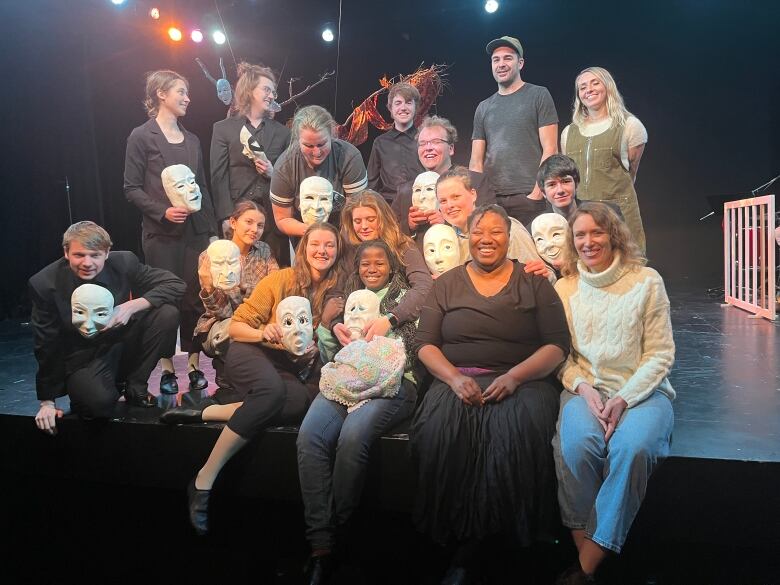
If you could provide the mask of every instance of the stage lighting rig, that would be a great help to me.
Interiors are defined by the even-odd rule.
[[[492,13],[496,12],[499,7],[499,2],[496,0],[487,0],[484,5],[484,7],[485,11],[492,14]]]

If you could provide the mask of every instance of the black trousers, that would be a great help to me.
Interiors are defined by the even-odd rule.
[[[67,375],[65,383],[73,412],[86,419],[111,417],[114,406],[119,397],[117,382],[127,382],[127,396],[146,396],[148,380],[160,357],[171,357],[175,351],[176,333],[179,323],[179,310],[174,306],[167,303],[139,314],[123,327],[116,342],[99,346],[90,360]]]
[[[168,270],[183,280],[187,287],[180,305],[181,316],[180,320],[181,330],[180,339],[181,349],[189,353],[200,351],[200,345],[194,342],[193,337],[195,325],[205,309],[199,296],[200,286],[197,272],[199,255],[209,246],[209,234],[194,234],[190,222],[185,225],[185,233],[180,237],[148,233],[144,233],[142,244],[146,264],[153,267]]]
[[[286,352],[274,350],[256,344],[233,341],[230,346],[225,361],[225,369],[230,385],[243,401],[242,406],[237,409],[226,425],[244,439],[250,439],[272,424],[297,424],[301,422],[311,402],[319,390],[319,359],[315,360],[315,366],[303,383],[296,374],[296,366],[288,358]]]

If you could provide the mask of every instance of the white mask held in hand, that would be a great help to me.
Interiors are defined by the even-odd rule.
[[[459,239],[455,231],[451,226],[443,224],[435,224],[425,232],[423,249],[425,261],[432,275],[439,275],[453,268],[462,264]]]
[[[185,165],[179,164],[166,167],[161,174],[161,178],[163,186],[172,206],[185,208],[190,212],[198,212],[201,208],[202,196],[193,171]]]
[[[282,300],[277,307],[276,316],[277,321],[283,333],[282,343],[289,352],[298,356],[303,355],[313,339],[312,313],[309,300],[299,296],[290,296]]]
[[[544,261],[558,269],[562,263],[562,250],[565,243],[566,232],[569,228],[568,222],[562,215],[554,213],[546,213],[538,216],[534,219],[531,225],[531,231],[532,237],[538,252]]]
[[[431,171],[427,171],[418,175],[414,181],[412,195],[412,203],[418,210],[427,212],[438,210],[438,203],[436,195],[436,184],[439,177],[438,173]]]
[[[240,251],[237,245],[233,241],[223,239],[212,242],[207,249],[207,253],[210,263],[210,269],[213,285],[217,288],[228,290],[234,288],[240,284],[241,272]]]
[[[94,284],[83,284],[75,289],[71,296],[72,322],[82,336],[86,338],[92,338],[106,327],[113,313],[114,305],[114,297],[108,289]]]
[[[333,188],[331,183],[327,179],[317,176],[313,176],[305,179],[301,182],[299,190],[299,207],[303,223],[310,225],[317,222],[323,222],[327,220],[333,208]]]
[[[349,296],[345,304],[344,315],[344,324],[349,330],[351,340],[363,339],[366,327],[380,317],[380,299],[375,293],[367,289],[353,291]]]

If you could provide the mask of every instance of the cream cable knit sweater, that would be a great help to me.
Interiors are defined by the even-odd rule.
[[[643,401],[657,388],[672,400],[676,395],[667,378],[673,364],[675,349],[670,318],[670,306],[662,278],[655,270],[645,267],[635,270],[622,264],[618,253],[610,267],[599,273],[591,273],[582,263],[578,263],[579,276],[559,279],[555,287],[563,303],[572,338],[572,351],[558,373],[563,385],[572,394],[581,382],[586,382],[599,390],[609,398],[618,395],[626,401],[629,408]]]

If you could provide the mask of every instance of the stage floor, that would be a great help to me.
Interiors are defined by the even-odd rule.
[[[677,457],[763,462],[780,462],[780,324],[753,318],[738,308],[721,306],[719,299],[708,298],[705,289],[685,284],[680,285],[668,284],[676,349],[676,361],[670,378],[676,393],[672,456]],[[25,323],[2,321],[0,325],[0,414],[35,415],[38,404],[35,395],[35,363],[29,326]],[[134,421],[155,424],[158,412],[124,408],[118,405],[117,417],[130,416]],[[177,355],[175,359],[180,389],[187,390],[186,355]],[[202,356],[202,368],[211,382],[209,392],[215,391],[210,360]],[[159,370],[150,379],[150,390],[158,395]],[[58,400],[58,407],[67,409],[67,398]],[[164,407],[173,405],[172,397],[164,397]]]

